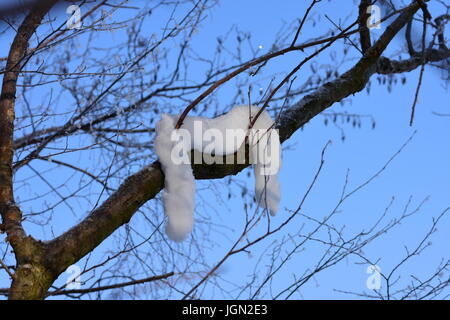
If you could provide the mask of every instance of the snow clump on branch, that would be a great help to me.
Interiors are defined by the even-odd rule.
[[[227,113],[215,118],[209,118],[196,116],[186,117],[180,129],[174,129],[179,116],[166,114],[162,114],[161,119],[156,126],[155,150],[165,176],[165,188],[163,194],[164,211],[168,218],[166,232],[169,238],[177,242],[183,241],[192,230],[194,221],[193,217],[195,197],[195,180],[192,169],[190,151],[195,150],[204,155],[209,155],[219,163],[223,161],[222,156],[231,155],[238,153],[238,158],[230,157],[235,161],[239,161],[239,153],[243,151],[244,155],[241,159],[245,160],[245,151],[244,144],[246,140],[250,148],[250,161],[253,165],[255,177],[255,196],[259,206],[268,209],[271,215],[275,215],[278,210],[280,198],[280,189],[277,174],[281,164],[281,151],[278,131],[273,128],[274,122],[267,111],[263,110],[259,115],[260,108],[255,106],[236,106]],[[194,157],[194,163],[201,163],[205,160]],[[250,128],[252,121],[258,115],[252,127]]]

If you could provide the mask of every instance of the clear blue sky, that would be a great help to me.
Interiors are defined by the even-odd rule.
[[[385,221],[399,216],[410,198],[412,208],[429,196],[419,213],[364,249],[365,256],[376,262],[383,272],[388,271],[405,256],[405,246],[414,247],[431,226],[432,218],[437,216],[450,205],[450,117],[438,117],[433,112],[450,113],[450,96],[437,69],[426,67],[413,127],[409,126],[410,113],[419,74],[418,70],[404,75],[407,80],[404,85],[400,84],[402,75],[396,77],[398,82],[389,93],[386,86],[377,84],[376,75],[372,78],[370,95],[365,90],[345,100],[344,105],[337,103],[328,111],[345,112],[352,114],[371,115],[376,122],[376,128],[372,129],[371,118],[364,119],[361,128],[354,128],[349,124],[341,124],[339,118],[336,126],[330,120],[325,127],[323,116],[318,116],[283,145],[289,148],[283,152],[283,165],[280,175],[282,193],[281,210],[273,220],[275,223],[297,207],[319,164],[321,150],[328,141],[333,141],[326,152],[324,170],[303,209],[305,214],[320,220],[331,211],[338,201],[346,175],[349,169],[349,189],[356,187],[378,171],[397,150],[416,132],[412,140],[379,177],[347,201],[332,222],[338,229],[345,227],[345,234],[348,238],[372,225],[384,211],[394,196],[394,201]],[[229,31],[232,26],[251,33],[254,44],[261,45],[262,54],[268,50],[276,37],[276,33],[285,23],[289,24],[302,16],[310,1],[279,0],[246,0],[242,1],[223,1],[209,13],[198,33],[192,38],[195,51],[211,58],[216,45],[216,37]],[[298,299],[332,299],[353,298],[334,290],[366,291],[367,264],[358,264],[361,260],[352,256],[317,275],[291,298]],[[239,196],[241,190],[235,189],[237,197],[223,202],[209,200],[207,209],[201,214],[230,227],[226,235],[212,234],[219,245],[203,249],[210,263],[214,264],[230,246],[243,224],[242,201]],[[450,219],[446,216],[432,239],[432,246],[399,270],[400,287],[408,283],[412,274],[424,278],[433,272],[441,260],[450,259]],[[313,16],[316,23],[307,20],[300,42],[319,36],[331,27],[325,13],[334,21],[341,21],[344,25],[350,22],[358,10],[353,1],[322,1],[317,7]],[[252,250],[251,254],[239,254],[229,260],[220,270],[225,278],[239,281],[246,272],[251,273],[260,254],[282,236],[294,235],[305,224],[305,230],[313,229],[314,223],[299,216],[287,230]],[[283,288],[307,269],[313,267],[324,246],[312,241],[304,251],[297,254],[273,281],[274,290]],[[266,67],[255,81],[255,86],[267,87],[273,72],[286,72],[299,61],[300,54],[295,53],[278,59]],[[198,183],[198,199],[214,199],[217,193],[227,193],[226,185],[220,181]],[[229,103],[234,83],[232,81],[220,89],[218,95],[225,106]],[[398,50],[404,46],[402,35],[392,42],[387,52],[389,56],[398,57]],[[160,15],[156,15],[148,23],[149,36],[166,17],[162,9]],[[70,226],[63,214],[52,222],[57,233]],[[100,47],[103,41],[119,41],[123,35],[120,30],[110,35],[102,34],[98,43]],[[339,67],[340,72],[345,72],[360,55],[351,48],[350,59]],[[317,60],[318,64],[332,64],[330,51],[326,51]],[[95,250],[95,255],[101,256],[108,248],[108,241]],[[297,76],[299,80],[310,74],[310,66],[305,67]],[[3,57],[11,39],[2,39],[1,53]],[[236,177],[252,186],[252,178],[246,178],[246,171]],[[343,42],[334,46],[337,56],[342,56]],[[5,287],[5,272],[0,271],[0,287]],[[39,229],[29,225],[30,230],[35,230],[38,237],[44,237]],[[431,12],[442,7],[430,4]],[[63,283],[68,275],[62,274],[59,284]],[[375,31],[374,37],[385,29],[384,23],[381,30]],[[120,21],[122,12],[112,18]],[[93,161],[86,160],[86,166],[92,165]],[[210,286],[207,292],[216,293]],[[215,298],[224,298],[218,293]],[[346,140],[341,139],[343,131]],[[326,240],[326,234],[319,235]]]

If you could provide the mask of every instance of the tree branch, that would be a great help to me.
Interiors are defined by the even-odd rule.
[[[400,60],[395,60],[381,57],[377,65],[377,73],[381,74],[385,74],[402,73],[411,71],[417,68],[422,65],[422,61],[425,63],[441,61],[450,58],[450,49],[429,49],[429,48],[424,51],[423,60],[422,59],[422,54],[420,53],[408,59]]]
[[[370,48],[371,44],[370,36],[370,32],[367,26],[369,15],[369,13],[367,13],[367,9],[370,4],[370,0],[361,0],[359,6],[359,31],[361,47],[363,53],[364,53]]]
[[[120,283],[109,285],[94,287],[86,289],[79,289],[61,290],[49,292],[48,296],[63,295],[79,294],[81,295],[96,292],[113,289],[121,288],[134,285],[140,284],[166,279],[174,275],[174,272],[170,272],[165,274],[149,277],[142,279],[136,280]]]
[[[36,4],[31,10],[19,28],[11,46],[8,57],[5,74],[4,74],[0,99],[0,203],[0,211],[3,223],[2,227],[7,234],[7,239],[13,247],[17,256],[26,251],[22,246],[23,240],[26,236],[21,224],[21,213],[14,203],[12,176],[13,140],[15,110],[14,112],[17,79],[20,71],[23,66],[20,63],[26,52],[29,40],[39,25],[44,16],[56,2],[56,0]]]
[[[51,270],[55,277],[72,264],[91,251],[119,227],[128,222],[140,206],[157,195],[164,185],[164,176],[158,162],[155,162],[125,180],[118,190],[99,207],[93,211],[80,223],[65,233],[46,244],[47,265]],[[419,8],[418,3],[414,3],[403,11],[387,29],[375,44],[367,50],[366,55],[360,59],[358,63],[339,78],[325,84],[312,94],[306,96],[293,106],[282,113],[277,126],[280,131],[281,141],[285,141],[298,129],[318,114],[340,100],[363,89],[371,76],[377,71],[377,63],[383,51],[398,32],[413,16]],[[249,164],[221,165],[217,164],[209,165],[193,165],[194,173],[197,179],[213,179],[236,174]]]
[[[0,212],[2,219],[1,229],[6,232],[8,241],[12,246],[16,259],[17,266],[10,292],[10,297],[15,298],[22,297],[36,297],[42,294],[48,289],[44,286],[39,286],[46,278],[45,271],[35,266],[42,257],[40,243],[27,236],[22,226],[22,211],[15,205],[13,191],[12,173],[13,145],[13,139],[15,112],[16,86],[20,70],[23,66],[22,59],[26,54],[29,40],[47,13],[58,0],[42,2],[38,2],[34,5],[20,26],[10,48],[3,80],[0,99]],[[34,286],[32,282],[40,278]]]

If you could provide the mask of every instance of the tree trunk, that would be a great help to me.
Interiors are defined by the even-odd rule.
[[[13,300],[40,300],[45,298],[48,290],[54,280],[53,275],[43,266],[38,264],[30,263],[28,264],[23,264],[18,266],[10,290],[8,299]]]

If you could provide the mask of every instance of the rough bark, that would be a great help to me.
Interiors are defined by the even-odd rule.
[[[2,84],[2,89],[0,97],[0,209],[2,220],[1,230],[7,234],[7,240],[12,246],[16,259],[16,270],[9,295],[10,299],[30,299],[43,297],[43,294],[51,284],[48,272],[42,264],[42,247],[39,242],[26,235],[21,223],[22,215],[20,209],[15,205],[14,200],[12,176],[13,140],[15,114],[14,110],[17,81],[30,38],[40,24],[43,18],[56,1],[47,1],[43,3],[39,3],[34,6],[19,28],[10,48]]]

